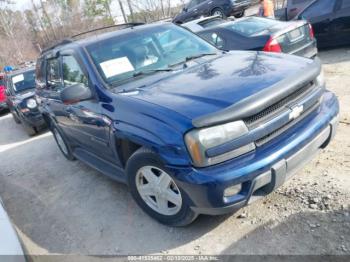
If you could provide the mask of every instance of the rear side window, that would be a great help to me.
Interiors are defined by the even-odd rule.
[[[54,91],[60,91],[62,88],[62,82],[60,72],[60,67],[59,60],[57,59],[51,59],[47,61],[47,68],[46,72],[47,76],[47,83],[49,88]]]
[[[84,84],[87,88],[88,84],[88,80],[86,76],[74,56],[63,56],[62,61],[63,77],[64,87],[69,86],[77,84]]]
[[[333,12],[336,0],[318,0],[306,9],[302,14],[302,18],[307,20],[312,18],[325,15],[330,14]]]

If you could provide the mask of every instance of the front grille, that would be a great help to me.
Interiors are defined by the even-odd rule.
[[[296,124],[301,121],[310,114],[318,108],[320,104],[319,100],[318,102],[311,107],[307,110],[298,118],[292,121],[276,130],[271,133],[260,139],[255,141],[256,146],[259,147],[269,142],[273,139],[280,135]]]
[[[245,119],[244,120],[246,124],[249,129],[253,129],[263,123],[264,123],[278,115],[285,110],[287,110],[287,107],[292,104],[299,100],[303,97],[308,93],[312,91],[315,87],[314,83],[310,81],[310,83],[299,89],[295,92],[285,98],[274,104],[270,106],[264,110],[255,115],[252,116]]]

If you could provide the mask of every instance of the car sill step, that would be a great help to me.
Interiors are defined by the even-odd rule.
[[[122,183],[127,184],[127,180],[124,171],[119,167],[107,161],[102,159],[95,155],[85,150],[80,148],[76,148],[73,153],[76,158],[81,161],[105,175],[112,179]]]

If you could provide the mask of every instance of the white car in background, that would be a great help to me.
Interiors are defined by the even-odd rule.
[[[16,232],[4,208],[4,207],[2,202],[0,198],[0,257],[0,261],[11,262],[25,262],[26,260],[20,241]]]

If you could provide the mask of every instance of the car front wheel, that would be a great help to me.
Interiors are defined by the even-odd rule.
[[[163,224],[171,226],[184,226],[190,224],[196,218],[196,214],[191,209],[188,204],[185,196],[175,181],[154,152],[145,148],[141,148],[134,153],[127,162],[126,172],[128,176],[129,184],[132,196],[140,207],[150,216]]]

